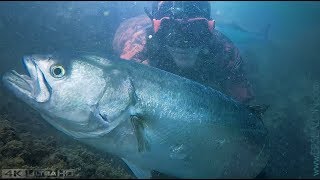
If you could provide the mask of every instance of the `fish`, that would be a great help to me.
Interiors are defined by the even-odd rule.
[[[257,32],[247,30],[238,24],[233,21],[231,22],[217,21],[215,29],[223,34],[227,37],[238,47],[240,51],[244,51],[252,46],[254,46],[257,44],[270,44],[271,42],[269,35],[271,24],[266,24],[266,26],[261,30]]]
[[[247,106],[225,95],[221,92],[188,79],[150,66],[105,55],[72,53],[68,54],[55,53],[51,54],[34,54],[23,56],[23,63],[27,72],[26,74],[20,74],[14,70],[6,72],[2,77],[2,81],[8,91],[37,111],[43,119],[57,129],[82,143],[93,147],[102,153],[114,154],[125,162],[137,178],[152,178],[152,171],[157,171],[166,175],[179,178],[254,178],[264,169],[268,162],[269,156],[269,139],[268,130],[261,119]]]

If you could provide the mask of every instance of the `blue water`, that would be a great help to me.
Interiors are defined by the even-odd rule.
[[[227,36],[238,45],[244,59],[247,64],[246,69],[256,91],[257,103],[272,105],[271,109],[264,115],[264,121],[270,130],[272,145],[272,158],[266,170],[266,178],[320,178],[318,164],[320,153],[320,141],[312,134],[320,132],[320,128],[313,123],[320,119],[320,115],[311,113],[319,109],[320,94],[316,90],[317,84],[320,80],[320,57],[319,53],[320,45],[320,2],[228,2],[218,1],[212,3],[212,16],[218,24],[233,22],[247,30],[248,34],[243,34],[244,32],[231,33]],[[113,36],[120,23],[127,19],[144,13],[143,8],[150,7],[150,2],[102,2],[0,2],[0,74],[13,68],[21,70],[21,57],[26,54],[41,53],[48,53],[61,50],[72,49],[83,52],[98,52],[113,53],[112,44]],[[267,24],[271,24],[267,40],[262,40],[253,36],[246,36],[251,33],[260,32]]]
[[[294,35],[307,28],[312,28],[319,27],[319,23],[314,19],[320,16],[320,4],[316,2],[215,2],[212,8],[214,13],[217,9],[223,12],[223,17],[221,18],[231,19],[240,23],[246,26],[251,29],[257,29],[267,23],[272,24],[271,36],[275,39],[286,39],[291,36]]]

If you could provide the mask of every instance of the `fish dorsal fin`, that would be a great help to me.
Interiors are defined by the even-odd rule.
[[[262,119],[262,117],[266,111],[270,106],[271,105],[247,105],[247,108],[255,115],[260,119]]]

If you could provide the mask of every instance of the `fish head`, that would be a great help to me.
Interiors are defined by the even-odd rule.
[[[96,136],[110,131],[110,124],[94,119],[94,110],[106,87],[106,82],[104,79],[104,70],[96,64],[108,63],[109,61],[96,58],[95,64],[88,62],[80,57],[71,59],[52,55],[32,55],[30,56],[24,56],[23,61],[29,75],[23,75],[13,71],[5,73],[2,79],[6,87],[10,90],[20,99],[29,105],[40,113],[42,117],[55,127],[63,132],[76,138],[80,138]]]

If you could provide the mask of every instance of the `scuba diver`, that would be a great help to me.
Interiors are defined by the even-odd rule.
[[[250,83],[246,77],[243,67],[243,61],[238,50],[231,41],[230,39],[215,29],[215,22],[211,17],[211,6],[209,1],[158,1],[152,3],[152,11],[150,12],[145,8],[146,15],[137,16],[124,21],[116,31],[113,42],[113,47],[116,53],[124,60],[131,60],[158,68],[192,80],[220,91],[238,101],[245,103],[249,103],[254,97],[252,88]]]

